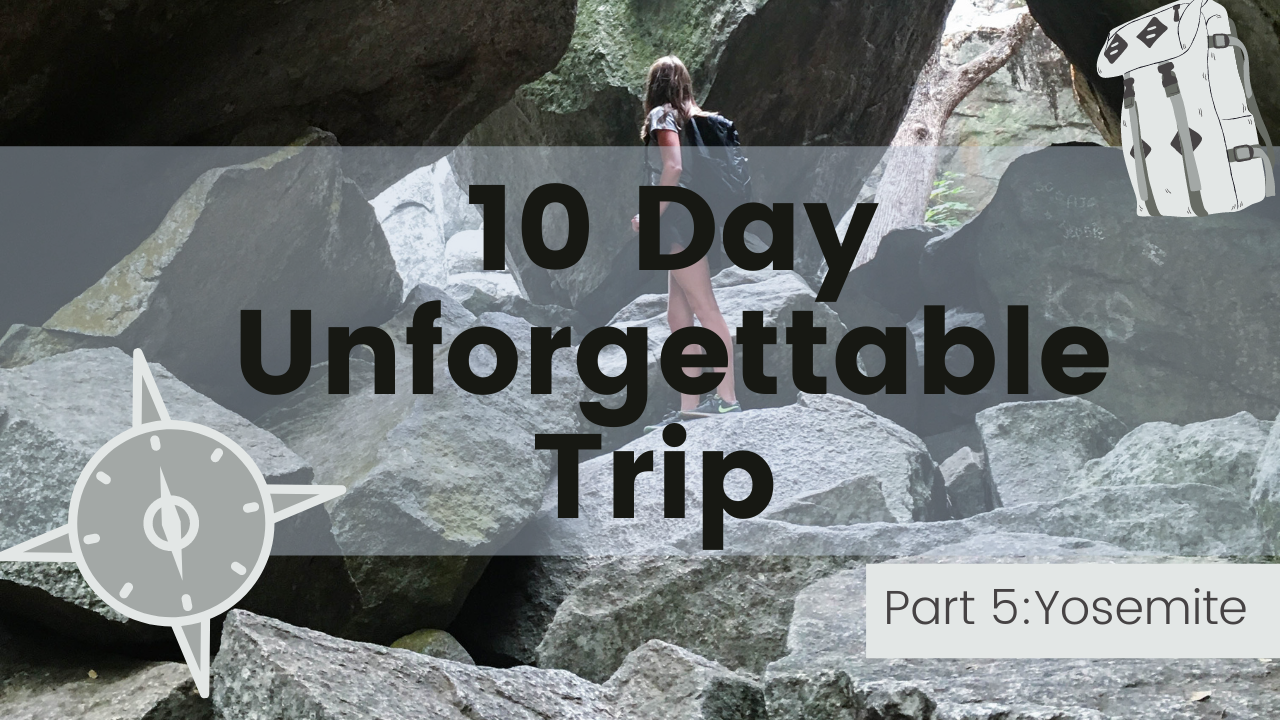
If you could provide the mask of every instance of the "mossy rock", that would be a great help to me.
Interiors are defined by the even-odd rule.
[[[475,665],[474,661],[462,645],[451,635],[447,631],[432,629],[423,629],[401,638],[392,643],[391,648],[404,649],[434,657],[470,665]]]

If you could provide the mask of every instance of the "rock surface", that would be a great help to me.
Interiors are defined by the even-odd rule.
[[[605,455],[579,464],[578,516],[572,520],[559,518],[559,491],[555,483],[548,488],[538,526],[545,535],[546,553],[569,555],[609,555],[643,551],[677,541],[702,527],[703,487],[702,451],[730,451],[748,448],[764,459],[772,471],[772,498],[762,517],[803,525],[842,525],[882,521],[904,523],[931,517],[935,500],[934,466],[922,441],[898,426],[867,411],[865,406],[834,395],[803,395],[796,405],[683,423],[687,438],[678,448],[685,453],[684,516],[665,517],[663,481],[669,447],[662,432],[654,432],[622,447],[636,457],[653,452],[653,472],[640,472],[635,481],[634,516],[630,519],[614,517],[613,456]],[[751,487],[746,473],[735,472],[726,477],[725,488],[730,497],[744,498]]]
[[[23,242],[5,243],[0,258],[0,330],[18,322],[36,327],[98,279],[156,229],[177,199],[208,169],[250,162],[262,156],[262,148],[230,147],[5,147],[0,152],[0,181],[7,189],[0,201],[0,214],[6,226],[21,235]]]
[[[447,263],[448,243],[460,235],[473,233],[480,224],[480,216],[476,209],[468,204],[466,194],[459,188],[447,159],[443,158],[430,165],[419,168],[392,185],[371,201],[387,240],[406,294],[420,283],[444,288],[453,272]]]
[[[530,395],[529,324],[507,315],[485,314],[473,325],[498,328],[514,342],[519,359],[515,378],[506,390],[490,395],[472,395],[451,380],[446,352],[433,359],[434,393],[414,395],[405,347],[397,350],[396,393],[375,395],[373,362],[352,360],[350,395],[330,395],[324,378],[312,383],[262,419],[263,424],[314,466],[319,482],[345,485],[349,490],[329,507],[334,537],[346,556],[346,565],[360,593],[363,613],[339,634],[388,642],[425,624],[447,627],[492,553],[509,541],[538,509],[551,469],[549,453],[534,450],[534,434],[576,431],[578,387],[571,353],[557,353],[552,366],[554,394]],[[483,376],[494,371],[494,354],[483,348],[472,353],[472,369]],[[417,301],[429,296],[424,287],[419,297],[412,297],[393,323],[402,326],[410,321]],[[465,311],[455,305],[447,315],[465,321]]]
[[[1190,423],[1248,411],[1256,417],[1274,417],[1280,409],[1280,354],[1273,328],[1280,292],[1275,275],[1265,270],[1280,261],[1277,227],[1280,202],[1271,200],[1234,213],[1214,215],[1186,225],[1173,218],[1137,218],[1134,208],[1134,195],[1118,149],[1063,146],[1025,155],[1010,165],[995,199],[979,217],[955,233],[946,244],[969,245],[976,279],[989,291],[984,311],[989,321],[1004,318],[1007,305],[1028,305],[1030,314],[1030,348],[1040,348],[1051,333],[1065,326],[1083,326],[1103,337],[1110,356],[1105,381],[1087,397],[1132,427],[1147,421]],[[1032,361],[1032,386],[1048,390],[1037,363]],[[958,259],[953,262],[953,272],[964,272]]]
[[[79,475],[94,453],[112,438],[132,426],[132,359],[116,348],[69,351],[20,368],[0,371],[0,483],[6,501],[0,506],[0,547],[9,547],[66,524],[71,495]],[[128,621],[93,595],[74,564],[6,563],[0,569],[0,593],[8,610],[81,636],[127,644],[154,642],[172,634],[167,630]],[[252,457],[269,483],[310,483],[313,469],[278,439],[188,387],[158,364],[151,364],[152,372],[171,418],[204,424],[232,438]]]
[[[107,8],[25,0],[0,10],[7,61],[0,78],[4,101],[0,115],[0,138],[6,144],[93,145],[267,145],[288,143],[307,125],[320,125],[351,145],[439,146],[440,155],[519,87],[555,66],[574,29],[575,3],[569,0],[548,3],[509,0],[479,8],[469,2],[373,6],[336,0],[320,4],[247,6],[220,2],[208,5],[165,3]]]
[[[445,290],[454,298],[470,310],[478,314],[486,312],[491,308],[521,297],[520,291],[511,275],[505,272],[467,272],[450,275]]]
[[[1003,363],[997,362],[991,380],[975,393],[965,395],[952,392],[937,395],[922,393],[926,343],[923,303],[918,295],[914,315],[904,323],[913,339],[917,368],[908,367],[908,398],[916,400],[918,419],[914,428],[923,434],[933,434],[943,429],[970,422],[976,412],[1004,403],[1028,400],[1027,395],[1012,395],[1007,392],[1007,377]],[[998,320],[989,317],[975,306],[962,304],[953,305],[950,298],[941,301],[930,298],[928,304],[944,304],[943,327],[947,333],[956,328],[972,328],[990,338],[998,325]],[[973,370],[973,356],[971,350],[953,345],[944,355],[945,366],[953,376],[963,377]],[[926,282],[921,283],[921,291],[926,297],[936,291]]]
[[[866,568],[860,565],[829,574],[796,593],[786,642],[789,654],[815,656],[833,653],[861,656],[865,654],[866,637],[865,616],[866,590]],[[917,556],[905,558],[904,562],[938,563],[961,562],[999,563],[1012,562],[1120,562],[1140,559],[1140,556],[1112,545],[1076,538],[1056,537],[1036,534],[994,533],[958,543],[945,543]]]
[[[406,292],[418,283],[439,286],[447,285],[447,275],[444,271],[445,259],[445,238],[441,236],[437,219],[424,204],[414,201],[399,205],[385,216],[379,218],[379,222],[387,238]]]
[[[458,641],[450,634],[442,630],[424,629],[405,636],[391,644],[392,648],[409,650],[421,654],[468,665],[476,665],[472,658]]]
[[[428,717],[475,720],[554,718],[566,720],[619,720],[604,689],[567,672],[524,667],[507,670],[474,667],[411,652],[342,640],[242,611],[231,611],[224,626],[221,648],[213,664],[212,699],[221,717],[291,720],[334,720],[355,717],[375,717],[388,720]]]
[[[370,201],[380,221],[397,208],[409,203],[419,203],[429,210],[440,230],[440,235],[447,241],[465,233],[472,233],[482,226],[482,219],[478,207],[470,204],[466,188],[460,186],[447,156],[433,163],[417,168],[380,193]]]
[[[1266,550],[1273,554],[1280,553],[1280,423],[1273,423],[1257,464],[1253,481],[1254,485],[1251,497],[1263,536]]]
[[[1267,440],[1268,428],[1251,415],[1243,411],[1231,417],[1186,425],[1181,427],[1167,423],[1145,423],[1126,435],[1103,457],[1091,460],[1073,474],[1072,484],[1081,487],[1121,486],[1147,484],[1170,484],[1198,483],[1215,486],[1232,492],[1243,499],[1249,497],[1254,487],[1254,473]]]
[[[953,186],[962,191],[946,199],[970,204],[973,210],[959,214],[958,220],[967,220],[990,201],[1007,166],[1020,155],[1055,143],[1076,142],[1106,143],[1073,95],[1071,65],[1061,51],[1037,26],[1006,64],[976,87],[958,105],[947,122],[941,143],[939,162],[940,173],[955,173]],[[943,38],[943,57],[960,65],[984,53],[1025,8],[1020,0],[958,0],[952,9]]]
[[[446,263],[448,275],[452,275],[467,272],[484,272],[483,243],[483,232],[479,229],[466,229],[449,237],[446,246]]]
[[[637,143],[643,86],[649,64],[668,52],[683,59],[705,104],[749,128],[752,145],[852,144],[881,145],[891,137],[909,96],[908,89],[940,33],[944,16],[944,3],[915,0],[910,7],[873,4],[849,8],[770,0],[754,7],[714,0],[675,7],[632,7],[608,0],[591,0],[580,5],[578,21],[569,48],[554,71],[520,89],[513,101],[472,131],[471,139],[512,145],[629,144]],[[881,27],[871,21],[882,13],[910,13],[923,22]],[[757,56],[766,51],[775,67],[795,69],[762,76]],[[804,98],[817,94],[830,99],[821,109],[805,108]],[[820,64],[830,70],[818,76],[799,72],[800,64]],[[889,93],[880,107],[873,107],[871,97]],[[870,47],[893,47],[892,53],[872,53]]]
[[[760,673],[768,662],[785,655],[785,643],[793,596],[813,581],[858,561],[856,557],[791,557],[773,556],[663,557],[628,556],[612,559],[590,573],[562,603],[537,650],[539,667],[563,668],[588,679],[602,682],[617,670],[631,651],[653,638],[677,645],[736,670]]]
[[[597,685],[565,671],[521,667],[510,669],[481,668],[406,651],[342,640],[242,611],[232,611],[223,629],[222,647],[213,666],[213,701],[220,717],[273,718],[277,719],[376,717],[390,720],[423,716],[477,720],[552,718],[567,720],[765,720],[764,688],[756,679],[735,672],[686,650],[657,640],[640,645],[604,685]]]
[[[987,472],[985,458],[968,447],[964,447],[945,460],[939,467],[946,485],[946,492],[951,510],[951,518],[961,519],[994,509],[995,494]]]
[[[975,425],[969,423],[944,432],[922,437],[932,456],[937,461],[943,461],[963,448],[981,449],[981,437]]]
[[[766,720],[763,687],[757,682],[677,646],[652,639],[629,654],[623,664],[606,683],[606,688],[611,691],[619,713],[630,720]]]
[[[1263,546],[1250,505],[1239,493],[1201,484],[1099,487],[1051,502],[1032,502],[978,514],[963,520],[922,523],[867,523],[829,527],[805,526],[774,520],[744,520],[726,525],[725,547],[740,555],[701,555],[701,535],[696,532],[673,543],[673,552],[687,552],[693,556],[663,556],[660,550],[612,559],[588,571],[560,604],[537,649],[538,665],[565,668],[590,679],[607,678],[629,651],[647,639],[656,638],[685,647],[732,668],[759,671],[760,663],[781,657],[782,629],[790,616],[790,601],[799,585],[869,560],[928,554],[943,558],[951,554],[971,560],[1000,556],[1049,557],[1065,553],[1111,555],[1153,554],[1192,557],[1257,557]],[[537,633],[531,622],[521,627],[527,638]]]
[[[1087,490],[1049,503],[1029,503],[981,514],[960,522],[970,524],[981,533],[996,530],[1007,532],[1040,533],[1062,537],[1078,537],[1111,543],[1130,550],[1181,556],[1256,556],[1260,554],[1261,542],[1249,503],[1237,493],[1207,485],[1187,484],[1175,486],[1145,485]]]
[[[14,323],[0,339],[0,368],[11,368],[24,366],[44,358],[74,350],[109,346],[109,342],[103,339]]]
[[[1056,501],[1001,508],[962,520],[925,523],[873,523],[835,527],[814,527],[757,519],[725,524],[725,547],[739,553],[905,557],[925,552],[935,547],[993,533],[1035,533],[1063,537],[1075,537],[1115,544],[1130,551],[1194,557],[1221,556],[1257,557],[1261,552],[1261,539],[1251,506],[1237,494],[1209,485],[1188,484],[1184,485],[1147,485],[1091,489]],[[676,549],[696,553],[701,538],[693,536],[676,543]]]
[[[373,325],[390,317],[401,299],[401,282],[385,238],[370,207],[354,184],[342,176],[340,147],[290,147],[251,163],[208,171],[179,199],[156,231],[93,286],[58,311],[44,325],[48,329],[102,338],[124,349],[143,348],[149,359],[163,364],[198,390],[239,412],[257,415],[272,399],[251,388],[241,372],[240,349],[242,310],[262,310],[263,368],[287,366],[290,309],[311,310],[311,358],[318,362],[327,356],[327,327]],[[274,198],[268,211],[262,207],[263,196]]]
[[[537,649],[561,604],[592,570],[608,561],[606,557],[501,555],[492,559],[449,630],[486,666],[537,665]],[[529,546],[522,534],[507,546],[517,553]]]
[[[186,666],[182,663],[146,662],[89,649],[15,625],[0,624],[0,715],[9,720],[61,720],[72,717],[87,720],[214,720],[213,706],[200,698]]]
[[[1091,460],[1109,452],[1125,431],[1123,424],[1107,411],[1082,398],[1073,397],[1059,400],[1005,403],[979,412],[975,417],[994,490],[996,505],[1012,506],[1027,502],[1051,501],[1070,495],[1077,487],[1068,481],[1072,473]]]
[[[878,660],[865,658],[865,571],[860,568],[838,573],[815,583],[797,595],[788,645],[791,654],[770,666],[766,675],[769,718],[786,719],[841,717],[841,713],[890,705],[897,714],[866,715],[911,720],[1001,720],[1009,718],[1068,718],[1072,720],[1102,720],[1120,717],[1137,720],[1198,720],[1209,717],[1268,718],[1277,711],[1275,665],[1268,660]],[[1109,548],[1075,542],[1056,545],[1034,542],[1045,555],[1004,560],[1046,562],[1124,562],[1130,559]],[[1193,691],[1211,689],[1208,699],[1191,702]],[[1001,561],[989,555],[984,562]],[[939,554],[952,557],[945,547]]]
[[[1090,490],[1052,503],[1031,503],[984,513],[964,520],[928,523],[871,523],[833,527],[809,527],[768,520],[746,520],[726,527],[726,547],[747,556],[687,557],[630,556],[613,559],[590,572],[560,606],[538,649],[539,665],[565,668],[589,678],[605,678],[631,649],[652,636],[680,645],[733,668],[758,669],[758,664],[780,656],[779,647],[797,585],[871,558],[905,557],[925,553],[958,553],[971,559],[1005,555],[1046,557],[1069,550],[1110,555],[1118,553],[1151,553],[1175,556],[1258,556],[1261,543],[1250,507],[1233,494],[1211,486],[1191,484],[1178,486],[1151,485]],[[675,546],[697,554],[700,540],[696,534]]]
[[[643,86],[648,67],[656,58],[670,53],[681,57],[691,72],[699,102],[737,122],[745,144],[757,147],[809,145],[884,146],[892,137],[910,96],[910,89],[942,30],[947,4],[941,0],[920,0],[832,5],[804,0],[769,0],[761,3],[709,0],[671,5],[633,5],[610,0],[583,0],[570,46],[554,71],[521,88],[511,102],[489,116],[467,136],[472,146],[631,146],[639,143]],[[508,249],[513,269],[532,302],[589,310],[604,305],[606,317],[638,294],[634,258],[616,263],[634,248],[627,222],[634,210],[631,203],[602,203],[591,219],[611,235],[592,244],[582,264],[569,271],[551,273],[532,264],[519,241],[519,214],[508,213]],[[881,153],[802,153],[769,165],[776,169],[758,176],[778,187],[767,196],[796,195],[796,202],[823,200],[846,208]],[[608,186],[629,200],[640,180],[640,165],[628,154],[625,162],[583,162],[580,155],[562,152],[550,157],[539,173],[496,172],[519,198],[544,182],[568,182],[576,187]],[[800,244],[805,274],[816,269],[817,246],[810,238]],[[918,18],[912,23],[880,23],[885,16]]]
[[[771,555],[695,556],[630,556],[611,559],[591,571],[564,600],[538,648],[538,666],[564,668],[589,679],[603,680],[615,670],[631,650],[652,638],[679,645],[736,670],[760,673],[766,664],[787,655],[788,632],[795,633],[793,600],[802,588],[834,573],[873,560],[915,555],[933,550],[936,558],[953,557],[981,563],[992,557],[1017,556],[1052,557],[1069,551],[1106,557],[1135,553],[1107,543],[1070,537],[1051,537],[1022,529],[976,528],[956,522],[850,526],[837,528],[798,528],[782,523],[762,521],[780,531],[771,538]],[[811,536],[824,535],[840,539],[823,543]],[[796,536],[810,535],[810,543]]]

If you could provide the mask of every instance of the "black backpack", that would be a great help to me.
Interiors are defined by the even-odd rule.
[[[711,206],[720,224],[730,211],[738,206],[753,200],[750,168],[747,159],[741,153],[739,136],[733,122],[719,115],[707,115],[690,117],[684,141],[692,140],[695,151],[692,155],[689,171],[691,189],[698,193]],[[647,152],[645,163],[650,172],[651,181],[657,175],[649,164]]]

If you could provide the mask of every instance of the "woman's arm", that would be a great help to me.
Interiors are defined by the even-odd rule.
[[[682,173],[682,157],[679,133],[668,129],[661,129],[656,131],[658,144],[663,162],[663,168],[658,184],[664,186],[674,186],[678,184]],[[632,229],[638,232],[639,226],[639,214],[632,218]],[[670,203],[666,201],[660,203],[659,214],[664,213]]]

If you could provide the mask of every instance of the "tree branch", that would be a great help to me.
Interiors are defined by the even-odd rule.
[[[1029,12],[1024,12],[993,46],[981,55],[952,71],[952,81],[949,85],[947,115],[951,113],[963,98],[985,80],[1005,65],[1037,26],[1034,19]]]

